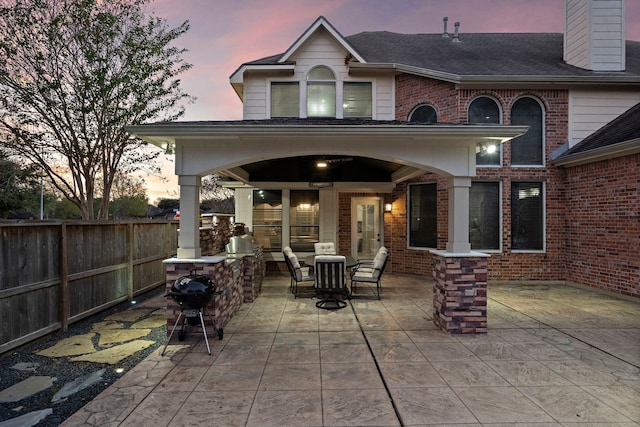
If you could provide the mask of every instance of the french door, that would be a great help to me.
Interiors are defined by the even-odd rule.
[[[357,259],[370,259],[374,257],[378,249],[384,244],[383,240],[382,213],[382,198],[376,197],[358,197],[352,198],[351,207],[351,252],[353,257]]]

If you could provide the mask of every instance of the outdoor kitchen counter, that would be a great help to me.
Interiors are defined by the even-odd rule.
[[[168,292],[176,281],[183,276],[187,276],[193,272],[199,275],[207,275],[213,282],[218,293],[207,306],[206,311],[213,319],[215,323],[215,328],[223,328],[242,305],[244,297],[243,292],[244,275],[243,269],[236,267],[242,260],[232,259],[226,256],[217,255],[215,256],[207,256],[195,259],[185,259],[171,258],[163,261],[166,271],[166,287]],[[181,310],[180,306],[171,298],[167,298],[167,336],[174,325]],[[207,333],[210,337],[215,335],[214,327],[209,316],[204,316]]]

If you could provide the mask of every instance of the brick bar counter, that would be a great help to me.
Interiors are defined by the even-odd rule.
[[[217,291],[222,291],[221,295],[216,295],[205,310],[214,320],[217,328],[223,328],[242,305],[244,297],[243,287],[244,281],[243,259],[230,260],[225,256],[207,256],[196,259],[181,259],[173,258],[162,261],[166,268],[166,288],[168,292],[178,278],[189,275],[194,270],[196,275],[206,275],[214,282]],[[167,337],[171,331],[180,313],[180,306],[171,298],[167,298]],[[204,319],[208,337],[215,336],[211,319],[205,314]]]
[[[431,251],[434,260],[433,317],[434,323],[442,330],[454,334],[487,333],[487,263],[488,255],[476,252],[465,254],[451,253],[443,251]]]

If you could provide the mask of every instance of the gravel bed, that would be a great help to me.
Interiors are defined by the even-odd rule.
[[[1,367],[0,376],[0,390],[3,390],[32,376],[48,376],[57,378],[52,387],[17,402],[4,403],[0,402],[0,426],[6,421],[30,412],[51,408],[54,412],[35,425],[39,427],[58,426],[87,403],[111,385],[155,350],[166,342],[166,326],[152,328],[151,333],[141,339],[155,341],[153,345],[134,354],[115,365],[89,362],[71,362],[68,357],[45,357],[34,353],[52,346],[62,339],[90,332],[92,324],[100,321],[111,314],[135,307],[129,302],[125,302],[73,324],[66,333],[57,332],[34,343],[29,344],[0,356]],[[52,404],[52,397],[66,384],[82,376],[101,370],[106,369],[102,380],[63,400]],[[164,293],[164,286],[135,297],[138,304]],[[34,371],[24,371],[10,368],[19,363],[33,363],[38,364]],[[98,346],[98,333],[94,338],[94,345],[97,350],[107,348]],[[115,372],[118,367],[123,372]]]

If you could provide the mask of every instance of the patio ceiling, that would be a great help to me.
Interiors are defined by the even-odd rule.
[[[270,182],[393,182],[393,173],[403,168],[402,164],[365,157],[357,156],[315,155],[313,156],[299,156],[267,160],[246,164],[241,168],[248,173],[249,181]],[[324,162],[327,167],[319,167],[318,162]]]

